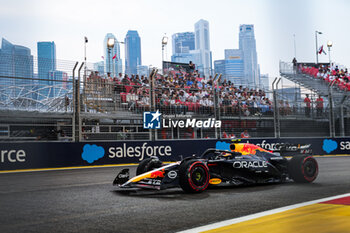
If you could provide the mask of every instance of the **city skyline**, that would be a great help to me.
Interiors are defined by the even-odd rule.
[[[232,36],[238,34],[238,25],[243,24],[254,24],[261,73],[268,73],[272,76],[278,76],[278,61],[282,60],[290,62],[294,55],[294,33],[296,42],[296,52],[298,61],[315,62],[315,30],[324,32],[319,37],[319,45],[326,45],[328,39],[333,41],[333,47],[331,53],[332,58],[338,63],[348,67],[350,63],[350,56],[347,52],[350,48],[350,44],[346,41],[349,33],[341,29],[346,26],[346,12],[349,12],[350,4],[345,1],[289,1],[280,2],[275,0],[259,1],[221,1],[214,5],[207,1],[193,1],[189,2],[181,1],[177,4],[186,4],[182,18],[173,17],[165,17],[165,12],[173,6],[170,1],[154,1],[153,5],[140,1],[132,4],[120,1],[105,8],[107,2],[97,3],[89,1],[82,2],[76,1],[67,9],[65,2],[54,2],[50,3],[37,0],[30,3],[17,0],[9,2],[4,2],[0,12],[1,36],[16,44],[20,44],[31,49],[34,55],[36,41],[54,41],[59,49],[57,53],[57,58],[67,60],[82,61],[84,56],[84,48],[83,39],[86,35],[89,39],[87,46],[87,57],[89,62],[98,62],[103,55],[101,51],[101,39],[107,32],[111,32],[118,38],[122,38],[129,29],[137,30],[142,37],[143,46],[142,50],[143,56],[142,60],[144,65],[161,66],[161,39],[165,33],[171,35],[177,32],[192,31],[193,24],[202,18],[210,22],[210,38],[213,55],[212,60],[222,59],[225,48],[237,47],[238,39]],[[146,12],[152,11],[154,3],[163,7],[164,11],[157,11],[151,16]],[[62,15],[50,15],[48,10],[53,8],[62,11]],[[336,12],[326,10],[330,5],[341,6]],[[320,56],[320,62],[328,62],[328,56],[324,55]],[[171,51],[171,40],[166,49],[168,55]],[[121,9],[131,9],[115,13],[117,6]],[[125,57],[122,49],[121,58]],[[213,14],[213,12],[220,12],[220,14]],[[319,12],[324,12],[325,16]]]

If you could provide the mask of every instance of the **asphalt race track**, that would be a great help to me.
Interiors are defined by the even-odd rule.
[[[173,232],[250,214],[293,204],[350,192],[350,157],[326,157],[317,159],[319,163],[320,171],[318,179],[312,184],[305,184],[287,183],[283,184],[211,189],[196,195],[183,193],[181,189],[175,189],[160,191],[146,191],[126,193],[122,192],[117,192],[111,184],[115,176],[123,167],[111,168],[102,168],[16,173],[0,174],[0,232],[143,232]],[[136,167],[131,167],[133,175]]]

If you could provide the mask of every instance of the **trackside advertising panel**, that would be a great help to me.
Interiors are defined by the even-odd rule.
[[[67,167],[74,166],[83,166],[132,163],[137,163],[150,156],[157,156],[163,161],[175,161],[181,159],[181,156],[186,157],[191,156],[195,154],[199,155],[207,149],[212,148],[228,150],[231,140],[190,140],[168,141],[143,141],[121,142],[81,142],[77,143],[61,142],[49,142],[45,143],[39,142],[35,143],[31,142],[25,143],[0,143],[0,170]],[[308,138],[291,138],[289,139],[243,139],[242,142],[250,142],[268,150],[275,150],[280,143],[303,144],[312,144],[313,155],[343,154],[350,154],[350,138],[318,138],[314,139]]]

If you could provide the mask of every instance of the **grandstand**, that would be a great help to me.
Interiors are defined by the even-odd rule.
[[[348,97],[349,95],[350,85],[349,81],[350,77],[346,69],[339,69],[338,66],[331,65],[328,63],[324,64],[304,63],[298,63],[293,65],[292,63],[280,62],[280,70],[281,76],[304,87],[321,96],[328,98],[330,136],[335,136],[339,131],[339,136],[344,136],[347,134],[349,122],[348,110],[350,107],[350,101]]]
[[[263,90],[258,87],[250,87],[236,86],[218,74],[205,78],[195,71],[189,71],[186,67],[178,66],[162,70],[152,69],[149,76],[119,74],[115,77],[94,70],[93,64],[64,61],[57,61],[57,68],[61,73],[50,72],[46,78],[39,78],[35,73],[37,69],[37,58],[33,57],[33,75],[29,78],[2,72],[0,79],[0,101],[1,129],[0,140],[5,141],[49,141],[126,140],[154,140],[206,138],[237,138],[246,129],[251,137],[307,137],[349,135],[347,111],[348,102],[347,98],[348,82],[329,77],[323,80],[319,76],[322,71],[311,68],[306,64],[294,69],[293,65],[281,62],[280,67],[281,76],[290,80],[310,90],[301,94],[309,93],[311,97],[310,115],[305,114],[305,103],[299,98],[286,98],[283,94],[283,89]],[[164,118],[191,118],[203,119],[214,118],[222,121],[222,127],[216,130],[211,128],[174,128],[151,130],[143,128],[142,113],[150,110],[159,110]],[[333,101],[325,101],[324,106],[320,112],[315,103],[318,94]],[[2,66],[2,70],[9,68]],[[341,80],[346,80],[345,76]]]

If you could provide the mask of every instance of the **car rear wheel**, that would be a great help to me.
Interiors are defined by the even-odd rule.
[[[302,183],[310,183],[312,182],[317,178],[318,174],[318,164],[316,160],[312,156],[300,155],[295,155],[289,162],[289,172],[290,176],[295,182]]]
[[[210,177],[208,167],[202,161],[196,160],[187,160],[189,161],[185,161],[180,165],[179,172],[179,176],[180,176],[179,180],[180,186],[185,192],[196,193],[204,191],[208,186]]]
[[[136,175],[139,175],[149,171],[153,170],[162,166],[163,165],[161,161],[156,157],[151,157],[153,158],[147,158],[141,161],[137,168],[136,173]]]

